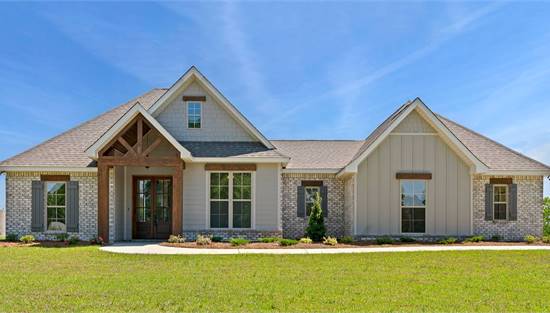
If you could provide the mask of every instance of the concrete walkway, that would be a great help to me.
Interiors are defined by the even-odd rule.
[[[220,249],[198,248],[181,248],[161,246],[157,243],[149,242],[128,242],[126,243],[118,243],[108,246],[101,247],[100,250],[113,253],[134,254],[151,254],[174,255],[204,255],[208,254],[219,255],[246,254],[318,254],[361,253],[384,252],[404,252],[427,251],[463,251],[482,250],[501,251],[524,250],[550,250],[550,246],[525,245],[509,246],[446,246],[442,245],[436,246],[400,246],[378,247],[337,248],[296,249]]]

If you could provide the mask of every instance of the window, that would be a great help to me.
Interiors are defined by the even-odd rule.
[[[426,182],[422,180],[416,180],[412,181],[401,181],[401,233],[425,233],[426,192]]]
[[[494,213],[493,211],[494,220],[507,220],[507,212],[508,190],[508,185],[494,185],[493,196],[494,198],[493,205]]]
[[[252,173],[246,172],[212,172],[210,175],[210,228],[252,228]]]
[[[187,118],[188,128],[194,129],[198,129],[201,128],[201,103],[199,102],[188,102],[187,105]]]
[[[65,218],[66,206],[66,182],[46,182],[46,200],[47,228],[48,231],[59,231],[66,232],[66,222]]]
[[[313,207],[316,196],[318,193],[320,197],[320,187],[318,186],[307,186],[305,187],[304,188],[305,200],[306,216],[310,216]]]

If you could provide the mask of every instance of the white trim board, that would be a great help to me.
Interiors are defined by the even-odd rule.
[[[186,88],[191,82],[196,81],[209,92],[236,121],[247,130],[250,134],[261,142],[268,148],[273,149],[274,147],[271,143],[251,122],[247,120],[241,112],[223,96],[211,82],[194,66],[184,73],[148,110],[151,115],[156,117],[168,103],[170,103],[178,93]]]

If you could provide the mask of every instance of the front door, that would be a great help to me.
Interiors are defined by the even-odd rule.
[[[172,184],[171,178],[167,177],[134,177],[134,186],[133,190],[134,208],[133,214],[134,218],[133,239],[167,239],[171,233]]]

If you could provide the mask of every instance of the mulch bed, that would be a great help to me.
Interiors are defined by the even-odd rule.
[[[407,243],[397,242],[393,244],[387,244],[379,245],[374,242],[364,241],[366,242],[357,242],[349,244],[338,244],[334,246],[327,245],[320,243],[305,244],[299,243],[292,246],[282,246],[277,243],[270,243],[252,242],[248,244],[240,246],[233,246],[227,242],[213,242],[209,245],[197,245],[195,242],[173,243],[164,242],[159,245],[170,247],[187,248],[214,249],[314,249],[325,248],[329,249],[346,248],[369,247],[374,248],[385,247],[408,246],[506,246],[529,245],[524,242],[489,242],[489,241],[473,243],[459,243],[443,245],[443,244],[417,242]],[[530,245],[550,245],[542,242],[538,242]]]

